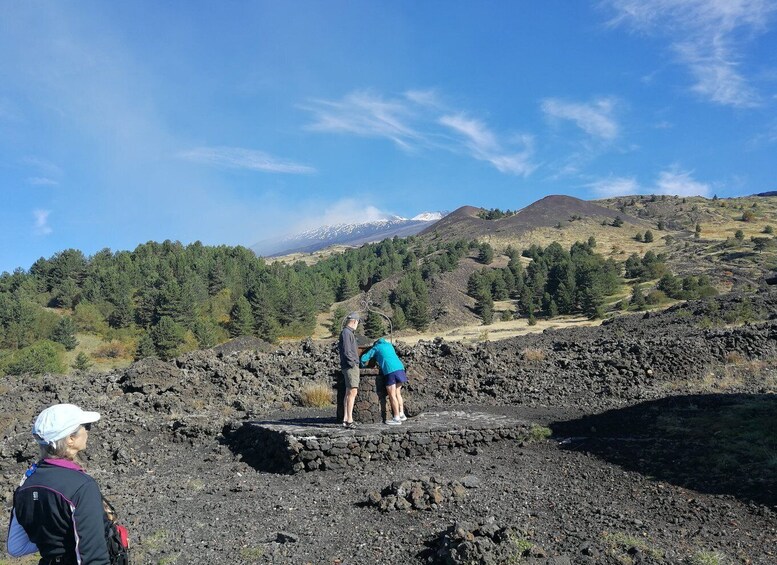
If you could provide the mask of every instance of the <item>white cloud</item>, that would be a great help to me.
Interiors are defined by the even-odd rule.
[[[410,101],[416,104],[424,106],[441,107],[442,105],[437,94],[434,90],[408,90],[403,95]]]
[[[396,216],[383,211],[372,205],[365,205],[364,202],[353,199],[345,199],[322,208],[319,203],[308,203],[306,208],[300,212],[301,218],[295,222],[291,233],[298,233],[302,231],[313,229],[323,226],[330,226],[342,224],[355,224],[389,219]]]
[[[589,183],[585,186],[592,189],[597,196],[605,198],[638,194],[642,191],[641,187],[634,177],[615,177],[612,176]]]
[[[710,185],[696,180],[692,177],[693,171],[684,171],[676,165],[659,172],[657,179],[653,185],[641,185],[635,177],[621,176],[623,177],[610,176],[593,181],[583,186],[591,189],[598,196],[604,198],[640,194],[661,194],[681,196],[709,196],[712,191]]]
[[[709,196],[711,193],[711,188],[708,184],[697,181],[692,178],[692,171],[683,171],[676,167],[673,167],[668,170],[661,171],[657,180],[654,192],[657,194],[663,194],[681,196]]]
[[[327,132],[348,133],[366,137],[381,137],[389,139],[401,147],[407,149],[423,140],[423,136],[407,123],[412,119],[412,112],[403,101],[385,101],[377,94],[367,91],[357,91],[349,94],[341,101],[313,100],[310,106],[302,107],[314,114],[314,122],[307,128],[311,130]]]
[[[527,176],[537,167],[530,162],[533,151],[533,139],[529,136],[525,136],[520,139],[525,150],[517,153],[506,152],[491,131],[479,120],[468,118],[462,114],[441,116],[439,123],[462,135],[465,139],[465,143],[473,157],[490,163],[501,172]]]
[[[35,209],[33,210],[34,222],[34,233],[37,235],[43,235],[43,236],[51,234],[53,230],[48,223],[48,219],[50,214],[50,210]]]
[[[601,98],[588,103],[571,102],[553,98],[549,98],[543,101],[541,106],[543,111],[551,117],[573,121],[577,126],[591,136],[611,141],[619,136],[619,126],[613,115],[616,106],[614,98]]]
[[[434,90],[412,90],[404,93],[402,98],[388,100],[373,92],[359,91],[348,94],[340,101],[315,100],[302,108],[314,114],[314,121],[306,128],[315,131],[352,134],[357,136],[389,139],[403,149],[411,151],[422,149],[441,150],[457,153],[466,152],[475,159],[488,162],[502,173],[528,175],[537,167],[532,163],[533,149],[533,138],[527,135],[513,136],[504,142],[480,120],[466,117],[463,112],[447,108]]]
[[[22,163],[37,169],[38,173],[37,177],[44,177],[48,178],[53,177],[61,177],[64,173],[61,167],[47,160],[36,157],[26,157],[22,159]]]
[[[615,15],[609,23],[613,25],[625,25],[646,33],[668,37],[678,62],[688,68],[695,81],[691,89],[706,99],[719,104],[740,107],[756,106],[760,101],[758,94],[741,71],[742,48],[743,38],[752,39],[754,32],[764,31],[777,6],[772,0],[650,0],[605,0],[605,4],[613,8]]]
[[[261,151],[232,147],[201,147],[185,151],[178,154],[180,158],[204,164],[224,167],[246,169],[266,172],[296,174],[309,174],[317,172],[315,168],[290,161],[279,159]]]
[[[26,180],[27,183],[36,186],[55,186],[60,185],[58,181],[45,177],[28,177]]]

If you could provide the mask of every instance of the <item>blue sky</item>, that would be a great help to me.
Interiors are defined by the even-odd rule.
[[[36,259],[72,247],[91,254],[103,248],[130,249],[148,240],[250,245],[268,237],[328,223],[364,221],[390,214],[410,217],[423,211],[452,210],[462,205],[517,209],[551,193],[590,199],[617,194],[655,193],[736,196],[777,189],[777,1],[758,0],[452,1],[143,1],[119,2],[3,0],[0,7],[0,269],[28,268]]]

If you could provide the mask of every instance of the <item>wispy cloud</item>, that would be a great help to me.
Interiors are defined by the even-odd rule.
[[[43,236],[51,234],[53,230],[48,223],[48,219],[50,214],[50,210],[37,209],[33,210],[34,224],[34,234]]]
[[[777,6],[772,0],[654,0],[647,2],[643,0],[605,0],[604,4],[610,6],[616,14],[610,21],[611,26],[625,25],[641,32],[668,37],[678,62],[688,68],[695,81],[691,89],[706,99],[719,104],[740,107],[751,107],[759,104],[761,98],[741,71],[742,45],[746,39],[751,39],[755,33],[764,31]]]
[[[405,100],[385,100],[378,94],[368,91],[357,91],[347,95],[340,101],[313,100],[309,105],[302,107],[314,114],[314,122],[307,127],[311,130],[318,131],[355,134],[359,136],[385,138],[389,139],[401,147],[408,149],[412,146],[423,141],[424,136],[408,124],[414,117]]]
[[[275,173],[298,174],[311,174],[316,172],[315,168],[287,160],[279,159],[261,151],[234,147],[200,147],[178,153],[178,157],[195,162],[214,166],[243,169]]]
[[[29,177],[25,180],[28,184],[36,186],[55,186],[60,185],[58,181],[45,177]]]
[[[59,177],[63,176],[64,172],[61,167],[50,161],[36,157],[26,157],[21,160],[23,164],[37,169],[38,177]]]
[[[761,131],[757,133],[748,141],[747,145],[748,149],[754,149],[772,144],[777,143],[777,120],[774,120],[770,123],[764,124]]]
[[[496,138],[494,134],[485,124],[478,120],[469,118],[462,114],[442,116],[438,122],[463,136],[472,156],[477,159],[491,163],[499,172],[528,176],[536,167],[531,161],[533,150],[533,139],[529,136],[525,136],[520,140],[525,150],[515,153],[506,152]]]
[[[642,185],[635,177],[621,176],[610,176],[595,180],[584,185],[591,190],[597,196],[603,198],[640,194],[661,194],[681,196],[710,196],[712,187],[708,184],[693,179],[693,171],[682,170],[676,164],[664,170],[660,171],[654,183]]]
[[[591,136],[609,141],[619,137],[619,125],[614,116],[616,101],[612,98],[601,98],[589,103],[572,102],[554,98],[544,99],[541,106],[544,113],[554,118],[573,121],[577,126]]]
[[[710,185],[698,181],[692,178],[693,171],[684,171],[675,166],[660,172],[656,184],[654,192],[658,194],[662,194],[682,196],[708,196],[712,193]]]
[[[359,91],[348,94],[340,101],[315,100],[301,107],[313,114],[314,121],[306,128],[312,131],[352,134],[358,136],[388,139],[404,150],[413,151],[424,149],[468,154],[475,159],[488,162],[500,172],[527,176],[537,167],[532,161],[534,152],[533,139],[530,135],[516,135],[503,140],[481,120],[469,117],[465,112],[447,107],[435,90],[409,90],[400,97],[388,99],[372,91]]]
[[[603,198],[628,195],[638,194],[643,191],[640,185],[634,177],[617,177],[609,176],[609,177],[597,180],[586,185],[585,186],[593,190],[596,195]]]
[[[442,104],[436,91],[432,90],[409,90],[404,93],[405,97],[412,102],[420,105],[436,107],[441,107]]]

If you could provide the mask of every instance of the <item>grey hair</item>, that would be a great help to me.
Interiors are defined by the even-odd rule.
[[[48,444],[40,444],[40,458],[43,459],[52,457],[55,458],[67,458],[68,453],[67,440],[69,436],[65,436],[65,437]]]

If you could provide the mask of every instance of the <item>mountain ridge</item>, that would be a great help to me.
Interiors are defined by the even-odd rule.
[[[393,237],[408,237],[416,234],[443,218],[448,212],[423,212],[409,219],[398,216],[367,222],[326,225],[283,237],[267,239],[253,245],[249,248],[260,257],[275,257],[295,253],[312,253],[333,245],[359,246],[368,243],[376,242]]]

